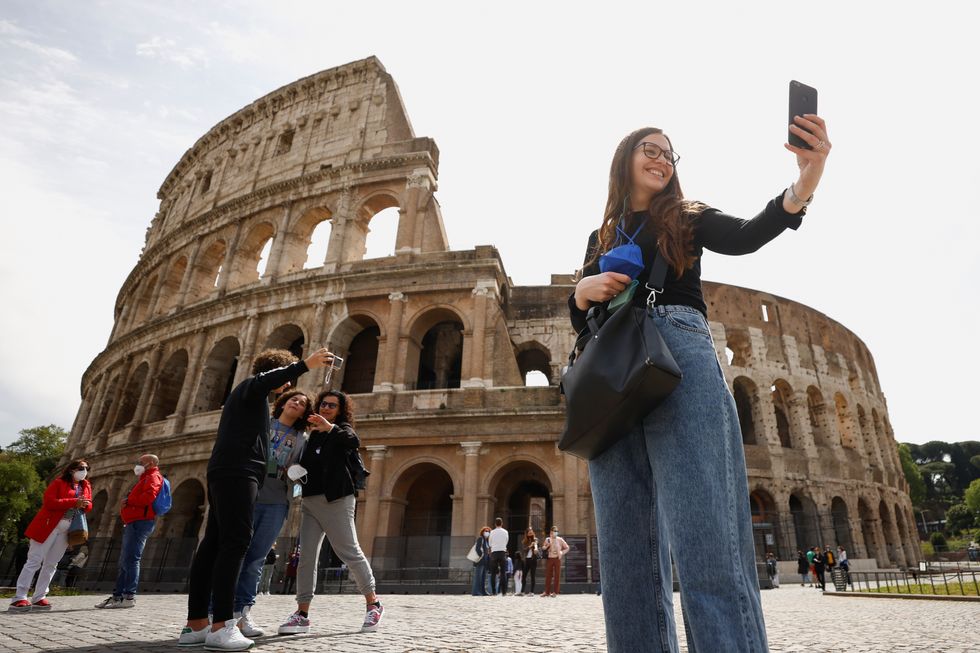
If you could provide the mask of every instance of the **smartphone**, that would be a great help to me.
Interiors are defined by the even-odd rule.
[[[333,355],[332,362],[330,366],[327,370],[324,380],[324,385],[329,385],[331,381],[332,375],[334,370],[341,369],[345,360],[337,355]]]
[[[794,117],[806,114],[817,114],[817,104],[818,94],[816,89],[793,79],[789,85],[789,101],[788,124],[794,124]],[[800,148],[813,149],[810,145],[790,130],[788,136],[789,144]]]

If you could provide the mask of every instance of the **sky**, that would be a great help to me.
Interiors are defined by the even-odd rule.
[[[580,10],[567,3],[65,2],[5,0],[0,8],[0,307],[0,447],[11,443],[21,429],[51,423],[70,429],[80,402],[80,377],[108,340],[117,292],[138,259],[163,180],[187,149],[212,126],[254,100],[299,78],[374,54],[394,77],[417,136],[433,137],[440,148],[439,199],[451,247],[459,251],[490,243],[499,249],[509,275],[519,286],[549,284],[550,274],[571,274],[580,263],[587,235],[601,219],[612,152],[624,134],[647,124],[665,128],[682,159],[676,170],[686,195],[738,216],[751,217],[796,178],[795,157],[784,149],[788,81],[795,78],[819,89],[820,107],[833,147],[821,184],[803,226],[744,258],[705,253],[703,278],[771,292],[821,311],[860,337],[874,357],[897,441],[980,439],[974,418],[980,353],[978,334],[980,133],[971,119],[980,98],[977,76],[979,10],[970,3],[821,3],[817,6],[780,2],[592,3]]]

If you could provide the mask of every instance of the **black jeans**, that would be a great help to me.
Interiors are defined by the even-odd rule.
[[[251,542],[252,532],[253,510],[258,491],[258,481],[248,478],[225,478],[208,481],[208,496],[209,512],[205,535],[197,549],[190,569],[188,607],[188,620],[208,618],[209,602],[213,610],[213,621],[218,624],[233,618],[235,589],[245,555]]]
[[[497,594],[506,595],[507,581],[507,555],[506,551],[496,551],[491,553],[490,567],[491,573],[491,587],[497,587]],[[499,585],[494,584],[495,580]]]
[[[523,583],[523,593],[528,594],[532,594],[534,593],[537,558],[533,556],[530,558],[525,558],[524,562],[525,564]]]

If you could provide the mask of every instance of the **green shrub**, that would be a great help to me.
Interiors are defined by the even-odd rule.
[[[930,536],[929,541],[933,546],[936,551],[943,551],[947,549],[947,542],[945,537],[942,532],[933,532]]]

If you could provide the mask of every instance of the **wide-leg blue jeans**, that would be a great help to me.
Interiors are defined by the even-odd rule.
[[[254,605],[259,583],[266,557],[279,535],[287,516],[289,507],[288,503],[276,504],[255,503],[253,515],[253,535],[242,565],[235,591],[234,608],[235,612],[241,612],[244,607]]]
[[[685,376],[674,392],[625,437],[589,464],[601,556],[602,594],[609,653],[643,651],[679,651],[673,608],[671,560],[676,566],[689,651],[696,653],[768,651],[755,562],[744,455],[735,402],[724,380],[705,318],[696,309],[680,306],[660,306],[646,319],[653,319]]]

